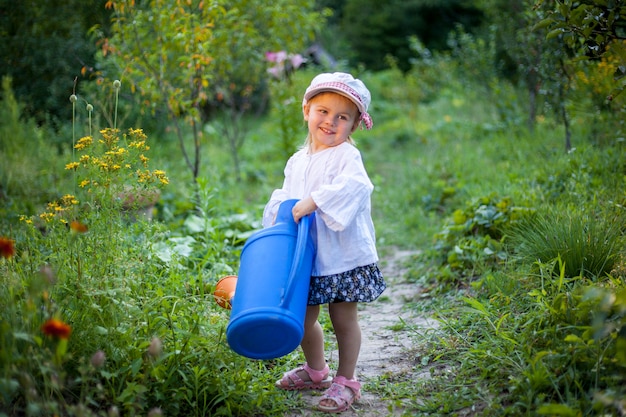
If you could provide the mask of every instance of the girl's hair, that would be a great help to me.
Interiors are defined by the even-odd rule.
[[[323,94],[335,94],[340,96],[343,97],[341,94],[339,94],[327,91],[324,91],[312,97],[308,100],[307,106],[310,106],[311,102],[316,98],[322,95]],[[307,137],[306,135],[305,141],[303,145],[303,148],[308,147],[311,143],[311,136],[310,132],[307,132]],[[356,142],[355,141],[350,134],[345,141],[347,142],[355,146],[356,146]],[[344,97],[348,102],[349,102],[356,108],[359,115],[358,120],[360,116],[360,113],[356,105],[350,100]]]

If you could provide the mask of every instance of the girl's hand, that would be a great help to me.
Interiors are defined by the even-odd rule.
[[[306,198],[301,200],[297,202],[294,206],[292,210],[293,217],[295,222],[298,223],[301,218],[313,212],[317,209],[317,206],[311,197]]]

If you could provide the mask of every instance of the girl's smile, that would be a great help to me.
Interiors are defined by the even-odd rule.
[[[308,123],[308,127],[311,138],[311,152],[315,153],[330,147],[336,146],[346,141],[350,135],[358,127],[358,110],[352,101],[339,94],[333,93],[320,93],[313,98],[304,108],[304,118]]]

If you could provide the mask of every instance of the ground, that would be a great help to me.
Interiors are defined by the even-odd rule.
[[[402,404],[392,403],[384,400],[374,392],[367,389],[368,385],[380,384],[380,377],[409,379],[428,378],[430,374],[419,366],[418,353],[413,348],[412,338],[417,337],[420,332],[424,332],[437,327],[437,322],[429,317],[424,317],[405,308],[407,302],[417,300],[420,289],[415,283],[408,283],[402,278],[406,260],[415,252],[397,251],[392,254],[381,261],[380,265],[388,285],[387,291],[378,300],[372,303],[363,304],[360,309],[360,320],[362,331],[362,345],[357,370],[357,377],[363,385],[361,400],[353,404],[351,409],[340,414],[343,417],[402,416],[404,411]],[[294,395],[301,395],[307,404],[304,408],[293,411],[285,417],[329,415],[315,410],[321,394],[316,391],[302,391]],[[336,366],[337,351],[332,349],[327,356],[331,370]],[[406,327],[403,323],[411,324]]]

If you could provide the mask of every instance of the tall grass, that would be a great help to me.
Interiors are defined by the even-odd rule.
[[[587,213],[576,207],[568,207],[554,206],[528,217],[513,229],[510,243],[516,253],[527,263],[545,263],[559,259],[566,277],[587,276],[594,279],[603,277],[612,270],[622,249],[621,241],[623,217],[611,217],[597,213]]]

